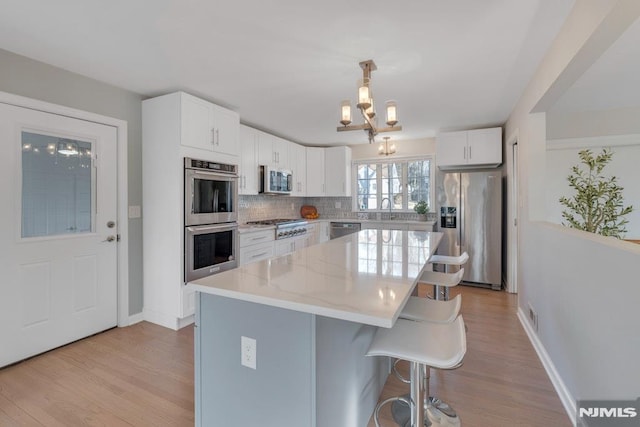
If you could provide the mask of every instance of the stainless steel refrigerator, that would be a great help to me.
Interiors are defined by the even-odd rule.
[[[437,254],[457,256],[466,251],[469,256],[462,281],[468,284],[487,285],[496,290],[501,289],[502,269],[501,265],[502,253],[502,172],[498,170],[476,172],[446,172],[438,171],[436,177],[436,198],[438,213],[437,229],[445,234],[437,250]],[[451,272],[458,270],[451,268]]]

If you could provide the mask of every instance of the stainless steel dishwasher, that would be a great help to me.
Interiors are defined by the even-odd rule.
[[[359,232],[361,229],[361,224],[358,222],[330,222],[330,239],[334,239],[350,234]]]

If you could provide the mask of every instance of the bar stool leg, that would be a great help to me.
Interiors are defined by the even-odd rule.
[[[411,426],[414,427],[424,426],[425,421],[424,414],[424,408],[422,404],[425,398],[424,379],[425,376],[424,365],[414,362],[410,362],[410,371],[411,383],[410,387],[411,403]]]

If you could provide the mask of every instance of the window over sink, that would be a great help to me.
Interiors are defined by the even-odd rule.
[[[432,182],[434,182],[433,157],[429,156],[417,158],[370,160],[355,161],[353,166],[355,177],[354,183],[355,187],[354,210],[366,212],[412,212],[417,202],[424,200],[431,209],[433,205],[433,189]]]

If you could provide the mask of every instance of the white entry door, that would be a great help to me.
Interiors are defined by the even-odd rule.
[[[114,127],[0,103],[0,193],[3,199],[0,205],[0,340],[0,367],[110,328],[117,325],[117,154],[117,131]]]

